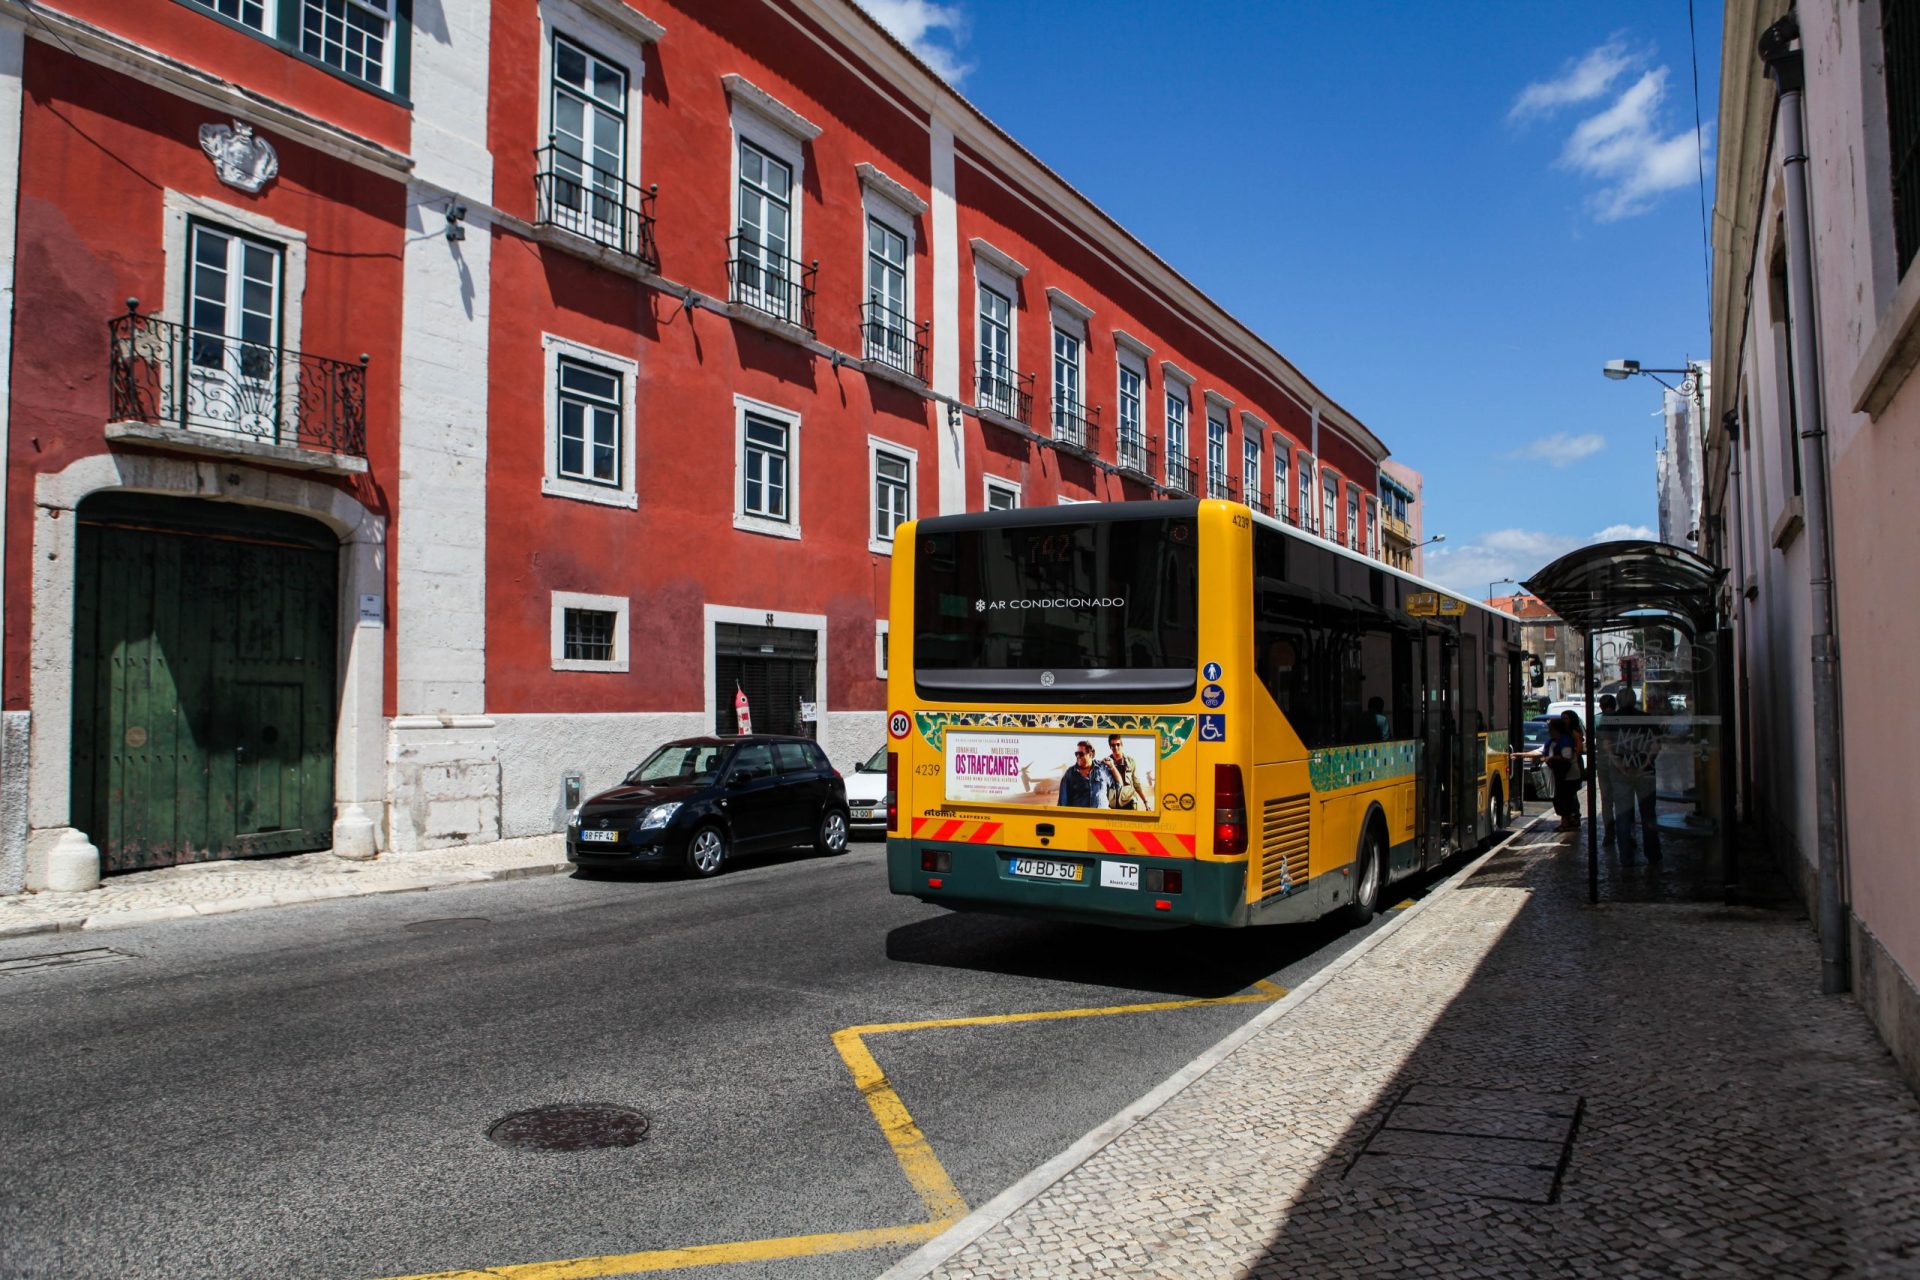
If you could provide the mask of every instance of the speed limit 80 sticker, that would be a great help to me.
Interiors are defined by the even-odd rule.
[[[889,716],[888,727],[890,736],[897,740],[906,738],[911,730],[911,720],[907,713],[896,710]]]

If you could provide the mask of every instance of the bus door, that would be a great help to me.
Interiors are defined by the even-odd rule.
[[[1459,725],[1458,772],[1455,815],[1458,846],[1465,847],[1479,844],[1480,800],[1487,778],[1484,736],[1487,729],[1485,714],[1489,692],[1486,688],[1487,674],[1481,656],[1483,640],[1465,629],[1474,619],[1466,619],[1459,640],[1456,716]]]
[[[1424,702],[1425,765],[1420,785],[1425,805],[1425,821],[1423,825],[1424,865],[1431,867],[1444,859],[1455,832],[1454,814],[1458,752],[1454,690],[1457,672],[1457,640],[1450,634],[1430,630],[1425,637],[1424,654],[1425,697]]]

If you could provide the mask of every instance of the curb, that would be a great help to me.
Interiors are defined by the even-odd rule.
[[[564,861],[486,869],[463,869],[363,887],[347,884],[332,885],[192,903],[177,903],[120,911],[101,912],[83,916],[0,925],[0,941],[33,935],[84,931],[93,932],[137,927],[174,919],[203,918],[319,902],[466,887],[483,883],[519,880],[573,871],[573,864]]]
[[[921,1280],[1017,1212],[1198,1081],[1243,1045],[1295,1011],[1444,894],[1454,890],[1532,826],[1511,826],[1505,836],[1458,871],[1438,883],[1427,896],[1403,911],[1272,1005],[1235,1030],[1155,1088],[880,1275],[876,1280]]]

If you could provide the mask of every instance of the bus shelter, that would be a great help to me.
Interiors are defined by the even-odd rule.
[[[1669,835],[1704,842],[1707,862],[1718,863],[1727,897],[1734,897],[1739,874],[1732,816],[1734,766],[1731,737],[1724,732],[1732,705],[1732,635],[1714,601],[1725,572],[1691,551],[1659,542],[1634,540],[1597,544],[1571,552],[1534,573],[1523,585],[1583,637],[1585,649],[1589,901],[1600,901],[1601,828],[1616,818],[1641,835],[1641,846]],[[1600,709],[1603,697],[1614,702],[1612,713]]]

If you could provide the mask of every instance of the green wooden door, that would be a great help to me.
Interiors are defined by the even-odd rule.
[[[326,848],[330,841],[333,806],[337,544],[325,528],[294,516],[228,505],[107,494],[81,505],[79,518],[74,667],[73,820],[101,848],[108,872],[213,859]]]

